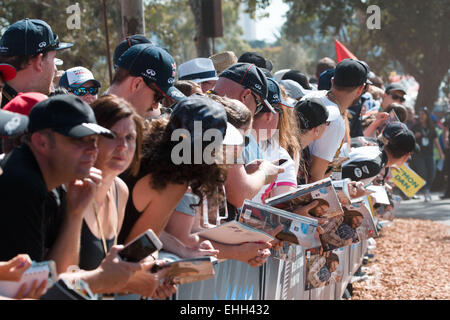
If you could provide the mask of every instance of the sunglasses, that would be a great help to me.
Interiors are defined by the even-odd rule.
[[[161,103],[164,99],[165,97],[158,87],[156,87],[156,85],[154,83],[150,82],[143,78],[145,83],[154,93],[154,99],[155,103]]]
[[[259,114],[257,113],[261,112],[264,107],[265,106],[263,102],[260,101],[256,95],[252,92],[251,93],[251,94],[253,97],[255,101],[256,105],[255,114],[253,115]]]
[[[75,94],[77,96],[85,96],[88,92],[90,95],[94,95],[98,94],[99,88],[97,87],[88,87],[90,88],[84,87],[80,87],[78,88],[69,90],[69,92],[71,92]]]
[[[391,94],[391,95],[393,99],[393,100],[397,100],[401,102],[404,102],[405,100],[405,98],[396,94]]]

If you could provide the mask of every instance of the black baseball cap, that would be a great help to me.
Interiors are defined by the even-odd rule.
[[[146,83],[154,83],[155,85],[163,95],[173,101],[179,101],[187,97],[173,85],[174,84],[176,73],[176,63],[170,54],[162,48],[149,43],[144,44],[138,44],[131,47],[124,53],[120,57],[118,61],[118,67],[128,70],[131,75],[137,77],[142,77]]]
[[[241,145],[244,141],[243,137],[239,130],[227,121],[226,111],[221,104],[204,95],[194,94],[175,104],[170,115],[170,123],[172,130],[179,129],[185,129],[189,131],[191,135],[191,139],[193,144],[195,139],[199,139],[203,142],[203,134],[209,129],[218,129],[222,134],[223,139],[221,144],[232,145]],[[196,132],[194,123],[199,121],[201,122],[201,132]],[[211,141],[204,141],[209,144]]]
[[[108,137],[114,137],[114,134],[109,130],[97,124],[96,118],[92,109],[88,104],[79,98],[73,95],[56,95],[38,103],[30,110],[28,130],[31,133],[45,129],[50,129],[63,135],[75,138],[80,138],[91,135],[102,135]]]
[[[239,57],[238,62],[243,62],[253,64],[255,64],[257,67],[267,69],[268,71],[272,71],[273,67],[272,63],[270,60],[266,59],[258,53],[256,52],[245,52]]]
[[[131,47],[138,44],[151,43],[151,42],[145,35],[141,34],[137,34],[135,35],[127,36],[123,41],[119,43],[115,49],[113,56],[113,63],[115,68],[117,67],[118,61],[121,55]]]
[[[21,114],[0,109],[0,136],[16,136],[20,135],[26,131],[29,121],[27,116]]]
[[[300,101],[295,105],[295,109],[297,113],[300,124],[302,129],[310,130],[318,126],[327,122],[336,120],[340,115],[339,109],[334,106],[325,106],[321,99],[317,98],[307,98]]]
[[[392,91],[400,91],[404,93],[406,96],[406,89],[399,83],[390,83],[392,84],[388,84],[385,88],[385,92],[388,93]]]
[[[309,84],[309,81],[307,76],[298,70],[289,70],[283,75],[281,79],[284,80],[292,80],[296,82],[300,85],[305,89],[310,90],[311,88]]]
[[[334,83],[336,86],[347,87],[355,87],[363,85],[365,83],[372,84],[372,82],[368,79],[368,75],[370,71],[369,66],[363,61],[356,60],[352,59],[345,59],[336,65],[334,76]]]
[[[398,122],[393,122],[388,124],[384,130],[382,134],[384,138],[385,138],[397,149],[403,150],[405,153],[410,152],[420,152],[420,147],[416,142],[414,134],[404,123]]]
[[[267,107],[272,113],[276,113],[276,112],[268,101],[267,102],[268,90],[267,79],[262,70],[253,64],[247,63],[237,63],[232,65],[223,71],[219,76],[229,79],[237,83],[250,90],[259,96],[264,102]]]
[[[7,56],[32,56],[52,50],[60,50],[72,47],[74,44],[60,42],[58,36],[54,34],[50,26],[44,21],[36,19],[29,19],[27,18],[16,22],[7,28],[0,40],[0,55]]]
[[[319,77],[318,84],[318,90],[330,90],[332,85],[331,84],[331,78],[335,77],[334,76],[335,70],[336,69],[332,68],[322,72]]]

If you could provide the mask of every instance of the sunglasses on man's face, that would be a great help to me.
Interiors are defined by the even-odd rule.
[[[97,87],[88,87],[90,88],[84,87],[80,87],[75,89],[73,89],[69,91],[73,93],[77,96],[85,96],[88,92],[90,95],[94,95],[98,94],[98,92],[99,88]]]
[[[144,79],[145,84],[154,92],[154,96],[153,98],[155,103],[161,103],[165,97],[159,89],[159,88],[156,87],[154,83],[150,82],[149,82]]]
[[[405,100],[405,98],[396,94],[391,94],[391,95],[394,101],[395,100],[400,101],[400,102],[404,102]]]

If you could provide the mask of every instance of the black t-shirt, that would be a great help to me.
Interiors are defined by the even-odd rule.
[[[434,139],[438,138],[434,128],[423,128],[420,122],[416,122],[412,127],[412,131],[415,133],[419,132],[422,136],[420,138],[416,138],[416,140],[420,147],[421,153],[424,154],[433,155],[434,143]]]
[[[2,218],[0,226],[0,261],[6,261],[21,253],[27,253],[33,260],[40,261],[45,260],[48,248],[51,248],[58,234],[65,209],[65,190],[60,187],[49,192],[45,183],[39,167],[31,151],[28,146],[23,145],[13,150],[4,160],[2,166],[4,172],[0,177],[0,214]]]
[[[342,165],[342,179],[349,178],[353,181],[358,181],[374,177],[380,173],[380,172],[385,166],[387,162],[387,153],[378,146],[365,146],[367,147],[354,148],[350,154],[350,159]]]

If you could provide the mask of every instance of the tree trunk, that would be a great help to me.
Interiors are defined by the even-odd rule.
[[[122,31],[123,37],[136,34],[145,34],[144,11],[144,6],[142,0],[121,0],[122,22]]]
[[[430,110],[432,110],[436,101],[438,98],[438,90],[441,82],[443,78],[442,77],[438,77],[434,74],[427,74],[418,79],[416,79],[420,86],[416,101],[415,106],[416,111],[425,106]]]
[[[201,10],[201,6],[202,0],[189,0],[189,4],[194,17],[196,34],[194,40],[198,57],[209,57],[211,54],[211,48],[209,38],[204,37],[201,29],[202,23]]]

